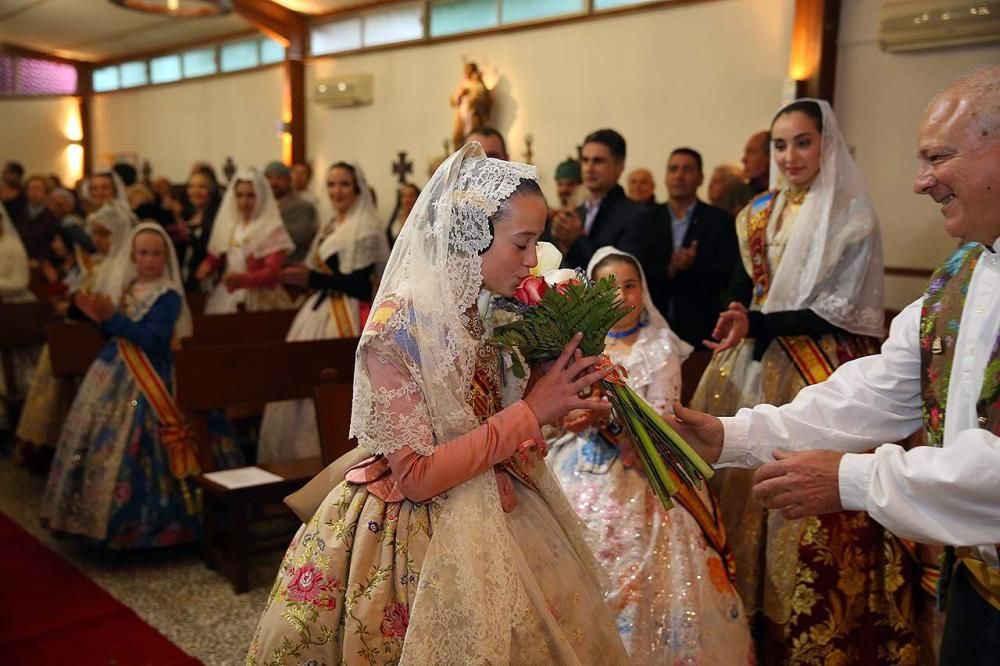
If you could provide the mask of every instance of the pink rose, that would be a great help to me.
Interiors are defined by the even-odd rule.
[[[534,276],[528,276],[522,280],[519,286],[515,289],[514,298],[519,302],[525,305],[534,306],[539,304],[548,288],[548,286],[543,278]]]
[[[402,637],[406,634],[409,619],[408,614],[408,609],[405,604],[397,603],[390,606],[385,609],[383,621],[381,625],[381,632],[385,638]]]

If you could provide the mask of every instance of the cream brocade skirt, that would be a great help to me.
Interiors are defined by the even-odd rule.
[[[332,490],[311,520],[301,527],[288,548],[246,658],[247,665],[305,664],[397,664],[400,659],[423,563],[441,507],[438,503],[384,502],[363,486],[344,481]],[[504,517],[531,575],[524,582],[534,611],[523,623],[511,627],[511,664],[624,664],[628,662],[603,593],[585,565],[574,552],[556,515],[541,496],[515,481],[518,506]],[[470,593],[468,603],[477,602]]]

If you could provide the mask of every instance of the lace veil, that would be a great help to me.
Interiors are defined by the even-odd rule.
[[[791,233],[762,310],[766,313],[793,310],[810,309],[830,323],[857,334],[882,337],[884,316],[882,247],[877,219],[861,173],[850,154],[830,105],[824,100],[808,99],[821,107],[823,127],[820,171],[797,215],[797,221]],[[786,185],[772,153],[770,176],[771,189],[784,189]]]
[[[253,185],[256,199],[255,207],[250,221],[251,227],[248,237],[243,241],[244,254],[262,258],[279,251],[292,251],[295,246],[284,225],[277,202],[266,179],[256,171],[240,171],[230,182],[214,222],[208,245],[209,252],[219,258],[229,250],[238,226],[243,224],[243,219],[237,207],[236,194],[236,185],[242,182],[248,182]]]
[[[161,294],[168,290],[176,292],[181,297],[181,312],[174,328],[174,334],[177,339],[190,336],[193,330],[191,314],[186,301],[180,269],[173,242],[163,227],[155,222],[143,222],[133,228],[124,241],[120,245],[120,250],[108,259],[97,276],[94,291],[109,296],[116,308],[121,307],[124,294],[137,276],[132,254],[134,239],[140,232],[155,232],[163,238],[167,253],[164,273],[158,284],[148,292],[147,296],[134,303],[130,303],[126,313],[132,320],[139,320],[146,314]]]
[[[377,271],[381,271],[385,264],[389,253],[388,241],[384,232],[384,224],[378,216],[364,172],[358,164],[352,164],[359,192],[354,202],[341,221],[334,210],[333,231],[323,239],[318,233],[314,243],[318,244],[318,257],[324,261],[336,253],[338,259],[338,266],[341,273],[346,274],[374,265]],[[312,258],[315,252],[311,251],[308,256]]]
[[[483,283],[480,254],[491,245],[490,217],[523,179],[536,179],[535,167],[486,158],[479,143],[470,143],[448,158],[438,169],[418,199],[392,251],[357,352],[351,434],[372,453],[385,455],[406,446],[423,455],[432,455],[435,446],[474,430],[480,424],[466,400],[480,342],[472,318],[478,317],[475,307]],[[434,534],[424,560],[402,656],[401,664],[460,663],[509,663],[511,628],[529,609],[519,570],[517,547],[503,516],[492,471],[457,486],[438,499]]]

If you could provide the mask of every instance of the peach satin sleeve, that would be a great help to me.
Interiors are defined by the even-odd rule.
[[[432,455],[422,455],[405,446],[387,456],[370,458],[349,471],[346,477],[349,482],[367,484],[370,491],[385,501],[400,501],[407,499],[416,502],[424,502],[468,480],[486,472],[495,465],[511,457],[522,443],[543,439],[536,417],[526,403],[519,401],[494,415],[473,431],[436,447]],[[508,479],[501,480],[498,475],[498,485],[502,495],[510,494],[513,490]],[[508,504],[510,498],[505,498],[504,505]]]

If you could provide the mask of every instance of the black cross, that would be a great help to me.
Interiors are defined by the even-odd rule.
[[[583,145],[582,144],[576,146],[577,156],[577,161],[581,163],[582,163],[583,159],[582,156]]]
[[[228,156],[224,164],[223,169],[223,175],[225,176],[227,184],[231,181],[237,170],[236,165],[231,156]]]
[[[406,175],[413,172],[413,163],[407,159],[407,155],[406,151],[398,151],[398,160],[392,164],[392,173],[398,176],[398,180],[399,184],[404,184],[406,181]]]

